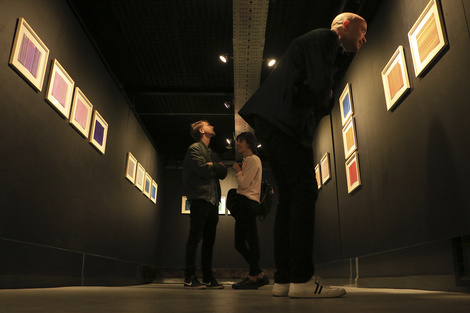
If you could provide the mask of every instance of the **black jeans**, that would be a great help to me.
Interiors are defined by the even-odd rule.
[[[237,207],[238,207],[237,214],[235,218],[235,248],[240,253],[250,266],[249,275],[252,276],[256,276],[262,272],[261,268],[259,267],[260,253],[259,242],[257,228],[257,221],[256,221],[259,209],[259,203],[242,195],[238,194],[238,198]]]
[[[255,124],[256,134],[267,154],[279,191],[279,201],[276,214],[274,234],[274,245],[275,261],[277,269],[274,279],[276,283],[302,283],[307,281],[314,275],[313,256],[313,243],[315,212],[315,203],[318,196],[318,190],[314,171],[313,156],[313,150],[302,145],[293,138],[285,134],[263,119],[255,118]]]
[[[212,267],[213,246],[214,246],[216,234],[216,229],[219,218],[217,206],[213,205],[207,201],[197,199],[199,200],[191,200],[190,213],[190,227],[189,234],[186,246],[186,257],[185,262],[186,266],[185,271],[185,278],[196,275],[196,268],[195,263],[197,248],[202,237],[201,258],[201,268],[203,275],[203,280],[207,281],[213,278]]]

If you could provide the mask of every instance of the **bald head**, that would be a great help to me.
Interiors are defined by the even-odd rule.
[[[338,28],[338,27],[342,27],[345,21],[349,21],[352,22],[358,20],[366,22],[365,21],[361,16],[360,16],[354,13],[346,12],[344,12],[335,17],[336,18],[332,21],[331,28],[332,30]]]
[[[351,52],[357,52],[362,46],[366,41],[365,35],[367,31],[367,24],[365,20],[360,16],[356,14],[348,12],[345,12],[338,15],[333,21],[331,25],[331,30],[335,31],[338,34],[340,42],[346,51]]]

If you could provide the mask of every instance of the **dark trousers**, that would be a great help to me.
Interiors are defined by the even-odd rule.
[[[257,228],[257,221],[256,221],[259,209],[259,203],[242,195],[238,194],[238,200],[237,204],[238,208],[236,217],[235,218],[235,248],[240,253],[250,266],[249,275],[252,276],[256,276],[262,272],[261,268],[259,267],[260,253],[259,242]]]
[[[214,246],[216,234],[216,229],[219,218],[217,206],[213,205],[207,201],[197,199],[199,200],[191,200],[190,213],[190,227],[189,234],[186,246],[186,257],[185,262],[186,266],[185,271],[185,278],[196,275],[196,268],[195,264],[197,247],[202,238],[201,257],[201,268],[203,275],[203,280],[207,281],[213,278],[212,269],[213,246]]]
[[[274,278],[276,283],[302,283],[307,281],[314,275],[313,256],[313,243],[315,212],[315,203],[318,193],[314,169],[312,148],[305,147],[264,120],[256,118],[255,122],[256,134],[267,154],[279,191],[279,201],[276,214],[274,234],[274,251],[277,270]]]

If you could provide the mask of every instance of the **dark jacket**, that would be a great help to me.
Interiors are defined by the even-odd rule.
[[[317,29],[295,39],[290,45],[276,67],[259,88],[245,104],[239,113],[248,123],[256,129],[254,122],[254,116],[258,116],[266,120],[286,134],[294,138],[304,145],[311,146],[316,126],[320,119],[331,111],[330,91],[332,90],[335,71],[335,62],[339,45],[339,39],[336,32],[326,29]]]
[[[216,206],[220,201],[221,191],[219,179],[224,179],[227,174],[227,169],[223,166],[219,164],[220,160],[216,153],[212,150],[211,153],[202,140],[191,145],[188,149],[184,160],[183,169],[183,185],[184,195],[186,195],[188,200],[201,199],[211,202],[215,200]],[[215,199],[215,191],[211,183],[211,179],[215,181],[217,192],[217,196]],[[207,162],[213,162],[213,166],[209,166]]]

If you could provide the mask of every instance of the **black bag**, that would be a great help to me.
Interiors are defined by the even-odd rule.
[[[262,180],[261,185],[260,205],[258,215],[258,219],[262,222],[270,211],[273,203],[273,197],[274,191],[271,185],[266,180]],[[226,205],[227,209],[230,211],[231,215],[236,219],[238,211],[239,210],[238,205],[239,194],[237,194],[237,189],[234,188],[229,190],[227,194]]]
[[[233,188],[228,191],[226,201],[226,206],[229,211],[230,211],[231,215],[235,218],[237,214],[238,206],[238,198],[237,189]]]
[[[273,203],[273,197],[274,191],[272,187],[267,181],[268,180],[262,180],[261,185],[260,206],[260,210],[258,216],[259,220],[262,222],[270,211]]]

